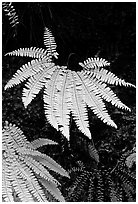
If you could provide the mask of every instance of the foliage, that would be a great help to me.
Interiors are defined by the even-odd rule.
[[[2,6],[3,10],[4,11],[6,16],[8,16],[9,21],[11,26],[14,27],[18,26],[16,25],[19,24],[18,16],[15,10],[13,4],[12,6],[12,2],[2,2]]]
[[[126,110],[130,110],[127,106],[123,104],[113,91],[107,86],[108,84],[117,85],[129,86],[135,87],[135,86],[119,78],[109,71],[108,71],[102,67],[107,66],[111,64],[104,59],[94,58],[89,58],[83,63],[78,63],[83,69],[77,72],[69,70],[67,66],[59,66],[54,64],[53,57],[58,58],[58,54],[56,51],[56,45],[55,40],[51,32],[48,28],[45,28],[44,35],[44,45],[46,46],[47,50],[40,48],[30,47],[32,48],[21,48],[17,50],[7,53],[6,55],[14,56],[18,56],[36,58],[36,59],[24,65],[16,72],[11,80],[6,84],[5,89],[10,88],[24,81],[29,78],[26,84],[26,88],[23,89],[23,95],[22,99],[25,107],[31,102],[44,86],[44,97],[43,95],[44,102],[45,114],[48,120],[53,127],[61,131],[63,135],[69,139],[69,129],[70,113],[72,113],[74,119],[80,131],[85,135],[91,139],[91,134],[89,128],[87,106],[94,112],[94,114],[104,122],[113,127],[117,128],[116,124],[112,120],[106,109],[103,99],[108,102],[110,102],[115,106]]]
[[[65,201],[61,193],[58,188],[59,183],[51,174],[48,170],[51,170],[63,176],[68,177],[68,175],[66,171],[50,157],[44,154],[39,152],[37,149],[44,145],[58,144],[54,142],[54,141],[42,138],[40,138],[32,142],[28,142],[22,131],[14,125],[10,124],[7,121],[3,129],[2,146],[3,153],[2,154],[2,165],[3,169],[2,174],[2,190],[3,190],[2,194],[4,201],[9,202],[14,201],[13,193],[18,197],[19,201],[25,202],[38,201],[40,202],[49,200],[50,196],[54,198],[59,201]],[[44,188],[48,193],[46,195],[44,192]],[[42,189],[42,184],[44,187]]]
[[[108,169],[106,168],[108,167],[99,165],[95,167],[94,165],[85,164],[85,165],[81,162],[79,162],[77,167],[72,167],[69,171],[70,176],[72,181],[70,185],[67,189],[66,196],[66,200],[69,202],[77,202],[81,201],[90,202],[123,202],[126,200],[129,202],[135,202],[136,196],[136,183],[135,181],[136,177],[135,173],[135,168],[130,170],[127,166],[126,167],[125,161],[127,157],[130,152],[127,152],[121,156],[116,165],[113,169]]]
[[[7,82],[17,70],[19,66],[23,66],[16,72],[21,73],[21,68],[27,71],[27,66],[33,66],[33,61],[36,66],[33,70],[40,68],[39,72],[45,68],[42,62],[44,59],[58,68],[63,70],[61,79],[68,75],[68,70],[74,76],[84,73],[96,85],[96,94],[100,87],[98,94],[109,112],[110,119],[113,119],[115,126],[117,123],[117,129],[113,128],[109,128],[97,119],[97,114],[92,114],[90,106],[85,102],[87,119],[88,127],[93,138],[94,143],[82,134],[76,126],[77,119],[72,120],[72,110],[69,110],[67,130],[69,141],[63,136],[66,124],[61,125],[63,122],[56,118],[56,129],[50,127],[50,123],[47,123],[49,109],[43,99],[46,89],[44,85],[39,94],[35,95],[31,105],[27,105],[27,109],[22,106],[21,99],[23,84],[23,80],[26,85],[32,76],[20,81],[19,85],[8,91],[3,91],[3,121],[8,120],[22,129],[27,138],[35,147],[39,145],[39,150],[54,159],[63,167],[69,171],[71,177],[70,181],[50,170],[50,174],[54,176],[62,185],[58,185],[54,192],[55,198],[51,193],[54,188],[38,174],[34,173],[48,201],[56,201],[60,190],[66,201],[106,201],[110,202],[135,201],[135,196],[136,152],[134,147],[136,138],[135,125],[135,91],[133,88],[128,90],[119,85],[129,86],[129,83],[124,82],[123,78],[135,84],[135,20],[136,5],[134,2],[124,3],[91,3],[86,2],[74,3],[26,2],[6,3],[10,5],[14,6],[17,18],[19,14],[20,25],[16,24],[13,28],[9,25],[8,16],[3,15],[3,52],[6,53],[10,50],[18,49],[19,54],[23,53],[24,57],[16,59],[16,51],[14,57],[3,57],[3,89]],[[15,201],[21,201],[17,193],[21,188],[14,190],[12,188],[12,198]],[[58,86],[55,87],[55,95],[60,94],[59,89],[66,84],[62,80]],[[120,103],[113,97],[114,93],[121,99],[123,108],[119,110]],[[81,92],[75,78],[70,84],[75,84],[77,94]],[[45,139],[45,135],[49,138],[58,143],[60,145],[46,145],[47,143],[54,144],[55,142]],[[112,84],[107,84],[106,75],[112,79],[108,81]],[[111,90],[110,94],[102,91],[101,87],[105,90]],[[44,43],[43,40],[43,29],[47,25],[49,29],[45,28],[44,33]],[[113,100],[115,100],[118,106],[113,107]],[[58,99],[54,98],[52,103],[56,104]],[[4,3],[2,3],[3,10],[3,14],[7,14],[4,10]],[[82,63],[86,57],[93,56],[93,58],[89,58]],[[47,80],[49,85],[53,82],[48,78]],[[129,110],[128,105],[131,109],[131,114],[124,109]],[[29,63],[28,57],[34,58]],[[111,73],[110,71],[114,72],[118,77]],[[43,110],[43,104],[45,107],[45,114]],[[19,48],[17,47],[29,47],[31,48]],[[111,100],[110,100],[111,96],[115,99]],[[7,193],[11,193],[11,188]],[[28,89],[26,86],[23,90]],[[102,82],[103,78],[106,82]],[[84,162],[77,162],[80,160]],[[54,34],[55,38],[51,35]]]

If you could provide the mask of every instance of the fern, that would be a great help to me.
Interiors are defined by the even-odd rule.
[[[125,82],[124,80],[119,78],[114,74],[103,68],[110,65],[110,63],[104,59],[96,58],[88,58],[84,63],[80,62],[79,64],[82,68],[82,71],[77,71],[77,72],[69,70],[67,66],[59,66],[54,63],[53,57],[58,58],[58,54],[56,50],[57,46],[54,38],[51,32],[48,28],[45,28],[44,33],[44,44],[47,49],[38,48],[34,47],[28,48],[21,48],[12,52],[7,53],[6,55],[28,57],[35,58],[30,62],[24,65],[14,74],[12,79],[6,84],[5,89],[10,88],[28,79],[23,90],[23,94],[22,99],[24,105],[26,108],[36,96],[40,90],[44,88],[44,97],[43,95],[45,114],[49,122],[55,129],[60,130],[65,137],[69,140],[69,132],[70,114],[72,114],[78,128],[83,134],[90,138],[91,138],[91,133],[89,129],[89,123],[87,105],[97,117],[105,123],[113,127],[117,128],[117,126],[111,118],[106,108],[104,101],[110,102],[110,103],[118,108],[130,111],[128,107],[120,101],[120,100],[107,84],[135,87],[133,84]]]
[[[21,202],[25,202],[38,201],[38,202],[47,201],[47,196],[44,192],[44,187],[57,201],[65,201],[61,193],[58,188],[59,182],[50,174],[49,169],[63,176],[69,177],[66,171],[50,157],[36,150],[43,145],[56,144],[56,143],[50,140],[42,138],[43,139],[38,139],[32,142],[28,142],[22,131],[14,125],[10,124],[9,125],[7,121],[3,129],[2,146],[3,152],[2,157],[3,155],[2,165],[3,169],[2,174],[2,194],[4,201],[9,202],[14,201],[13,192],[14,190],[19,199]],[[43,189],[40,184],[42,179],[45,184]],[[37,178],[40,177],[40,180]]]
[[[3,10],[4,11],[6,16],[8,16],[9,21],[12,27],[16,27],[17,25],[18,23],[19,25],[18,15],[17,15],[13,5],[12,6],[12,2],[2,2],[2,6]]]
[[[125,162],[127,167],[130,168],[132,168],[133,164],[136,163],[136,149],[135,149],[130,153],[131,154],[127,156],[129,157],[127,157]]]
[[[48,55],[53,56],[57,59],[58,57],[58,53],[56,51],[57,46],[55,42],[55,40],[53,36],[51,31],[47,28],[45,28],[44,33],[44,45],[46,46],[48,53]]]
[[[126,156],[126,154],[123,154],[120,159],[119,159],[116,167],[112,170],[108,168],[108,169],[104,166],[100,166],[100,162],[96,167],[91,165],[87,164],[87,166],[82,163],[77,167],[73,167],[68,171],[70,175],[72,182],[68,188],[67,191],[67,195],[66,197],[67,201],[72,201],[76,202],[80,201],[89,202],[123,202],[127,200],[128,201],[133,202],[135,201],[136,191],[135,179],[136,178],[132,177],[132,174],[125,164]]]

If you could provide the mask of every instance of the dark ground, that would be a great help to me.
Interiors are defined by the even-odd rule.
[[[110,70],[119,77],[124,79],[129,82],[135,84],[136,82],[136,69],[135,65],[136,61],[136,3],[86,3],[77,3],[13,3],[19,18],[20,22],[16,30],[10,27],[8,19],[3,12],[3,28],[2,32],[3,36],[3,67],[2,72],[3,78],[2,82],[3,88],[8,81],[19,67],[27,61],[24,58],[4,57],[7,52],[23,47],[44,47],[43,42],[43,28],[45,26],[51,29],[56,40],[58,48],[59,57],[58,64],[63,65],[68,64],[70,69],[78,71],[79,67],[77,66],[78,62],[82,62],[89,57],[101,57],[111,62]],[[71,121],[71,129],[70,146],[65,138],[47,123],[44,113],[42,96],[42,92],[34,99],[27,109],[24,108],[21,99],[23,84],[21,84],[3,92],[3,121],[7,120],[19,126],[30,141],[39,137],[47,137],[59,143],[59,147],[50,147],[44,151],[52,157],[58,162],[67,170],[73,167],[80,160],[86,164],[90,163],[87,146],[88,141],[77,129],[73,121]],[[104,124],[90,112],[90,127],[95,145],[100,154],[100,162],[107,168],[113,168],[123,151],[131,150],[135,143],[136,138],[135,127],[135,121],[136,99],[135,90],[132,88],[113,87],[114,91],[118,95],[122,102],[132,109],[130,113],[115,108],[107,104],[107,107],[113,119],[119,128],[116,130]]]

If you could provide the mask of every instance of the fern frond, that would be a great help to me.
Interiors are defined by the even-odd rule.
[[[13,4],[12,6],[12,2],[2,2],[2,8],[6,15],[7,17],[8,15],[9,21],[12,27],[16,27],[17,25],[18,24],[19,24],[18,16],[15,10]]]
[[[126,193],[128,198],[128,202],[135,202],[135,199],[133,197],[134,192],[135,194],[135,190],[132,190],[130,186],[128,184],[124,183],[122,184],[123,186],[123,188]]]
[[[61,202],[65,202],[65,200],[61,193],[57,187],[58,186],[54,183],[47,180],[45,180],[42,178],[39,179],[40,182],[46,190],[50,192],[50,195],[51,193],[54,197],[56,199]]]
[[[82,196],[84,192],[84,187],[86,186],[88,181],[88,177],[87,172],[83,172],[79,175],[78,175],[75,181],[72,185],[69,192],[68,191],[68,196],[72,202],[78,201],[76,202],[80,201],[81,194]]]
[[[45,113],[49,122],[52,126],[58,130],[58,126],[57,121],[55,115],[55,100],[57,89],[57,82],[59,77],[60,79],[60,74],[62,71],[62,70],[57,68],[53,73],[53,74],[48,82],[46,88],[45,86],[44,95],[44,103]]]
[[[108,191],[109,197],[111,202],[119,202],[120,201],[121,202],[123,200],[119,198],[121,198],[118,193],[117,190],[116,186],[111,176],[110,172],[106,171],[105,173],[106,181],[107,179]]]
[[[18,70],[17,71],[13,76],[11,80],[6,84],[5,89],[13,87],[15,85],[17,85],[24,81],[28,78],[35,75],[39,72],[45,69],[50,66],[54,66],[54,63],[47,63],[47,60],[43,59],[44,60],[38,59],[34,60],[33,60],[24,65]]]
[[[47,28],[45,26],[44,35],[44,45],[46,46],[48,53],[49,56],[54,56],[57,60],[58,57],[58,53],[56,51],[57,46],[54,38],[51,31]]]
[[[57,122],[59,126],[59,129],[65,137],[69,140],[69,122],[70,118],[71,104],[71,85],[72,87],[71,81],[70,70],[67,70],[67,73],[61,72],[61,77],[59,77],[57,83],[58,83],[57,92],[55,99],[55,106],[56,114],[55,112]]]
[[[124,82],[126,81],[122,79],[116,76],[116,75],[109,71],[103,68],[96,68],[98,69],[94,69],[87,72],[87,74],[91,76],[92,80],[94,78],[101,80],[103,82],[108,83],[106,84],[116,85],[116,86],[118,85],[128,87],[132,87],[136,88],[136,86],[130,83],[126,82]]]
[[[131,168],[132,167],[135,162],[136,164],[136,153],[134,152],[127,157],[125,162],[128,168]]]
[[[33,76],[29,78],[28,82],[26,84],[26,88],[23,89],[23,93],[22,100],[25,107],[27,107],[30,102],[34,99],[39,92],[45,85],[48,80],[52,74],[52,73],[55,69],[55,66],[54,66],[50,64],[50,66],[48,67],[43,67],[45,68]]]
[[[19,170],[17,166],[17,165],[14,164],[13,166],[13,170],[15,170],[11,172],[12,180],[11,182],[16,194],[17,194],[19,198],[21,201],[22,202],[28,202],[32,201],[33,203],[34,199],[33,201],[33,197],[30,193],[27,187],[26,186],[25,180],[24,180],[20,174]]]
[[[59,144],[49,139],[43,138],[39,138],[31,142],[32,148],[37,149],[45,145],[55,145]]]
[[[69,177],[69,176],[65,170],[56,162],[50,157],[37,151],[31,150],[33,149],[28,149],[20,148],[19,152],[23,155],[29,155],[27,156],[31,157],[37,161],[44,166],[48,168],[48,169],[53,171],[63,176],[68,177]]]
[[[43,178],[49,181],[57,183],[57,182],[53,177],[39,161],[37,161],[31,157],[26,157],[28,156],[24,157],[24,160],[27,165],[37,174],[41,176]]]
[[[88,195],[87,203],[88,202],[93,202],[94,201],[95,193],[96,195],[94,181],[94,177],[92,177],[94,176],[90,177],[89,182]]]
[[[126,110],[131,111],[129,107],[128,107],[120,101],[120,100],[116,95],[111,89],[110,87],[107,87],[107,85],[99,80],[97,79],[93,79],[93,83],[96,85],[97,89],[97,93],[99,93],[99,94],[105,101],[109,102],[113,105],[119,108],[125,109]]]
[[[91,138],[91,134],[89,130],[88,117],[86,106],[86,105],[83,100],[82,95],[82,83],[78,80],[78,76],[76,72],[72,72],[72,79],[73,83],[72,92],[72,105],[71,110],[72,108],[72,114],[76,123],[78,127],[81,131],[82,132],[87,136],[90,138]]]
[[[116,75],[109,71],[101,67],[105,66],[109,66],[110,64],[110,63],[101,58],[102,59],[96,58],[90,58],[87,60],[83,62],[85,63],[79,63],[79,65],[80,65],[84,68],[84,72],[86,72],[86,74],[90,75],[93,81],[93,78],[99,79],[100,81],[110,84],[114,85],[127,86],[134,87],[136,86],[130,83],[126,82],[125,81],[125,80],[118,78]]]
[[[6,161],[3,157],[2,162],[2,196],[5,202],[14,202],[14,201],[12,194],[12,186],[10,180],[10,171],[6,163]]]
[[[98,66],[98,68],[106,66],[110,66],[110,63],[109,62],[102,58],[96,57],[98,58],[89,58],[85,61],[82,63],[80,61],[79,65],[81,65],[84,69],[88,70],[93,68],[97,68]]]
[[[13,190],[17,195],[20,200],[24,202],[28,201],[30,202],[34,200],[34,199],[40,202],[48,201],[42,188],[39,183],[37,176],[38,175],[47,181],[51,183],[55,183],[55,189],[58,182],[50,173],[47,169],[51,170],[65,176],[68,176],[67,172],[59,165],[52,159],[44,154],[40,153],[39,151],[35,150],[35,145],[33,148],[33,143],[29,143],[21,130],[14,125],[10,124],[9,127],[7,121],[3,131],[3,136],[2,140],[4,146],[3,151],[3,199],[6,201],[14,201],[13,194]],[[38,146],[42,146],[42,139]],[[47,143],[51,142],[48,139]],[[47,185],[47,190],[49,187]],[[49,190],[51,191],[51,187]]]
[[[38,202],[42,202],[47,201],[46,196],[44,194],[43,190],[40,185],[36,176],[32,169],[28,167],[24,161],[24,158],[20,157],[19,163],[17,165],[19,172],[22,177],[25,181],[26,186],[31,194],[32,195],[36,198]]]
[[[6,147],[10,149],[11,148],[17,151],[22,147],[26,147],[30,144],[29,143],[21,130],[13,124],[13,126],[10,122],[9,125],[6,121],[6,125],[5,125],[3,130],[2,132],[3,136],[2,141],[4,143],[6,143]]]
[[[85,75],[83,71],[79,72],[77,74],[81,83],[83,87],[83,97],[85,102],[91,109],[94,113],[99,118],[105,123],[106,123],[111,126],[117,128],[116,124],[112,121],[105,107],[105,105],[101,98],[98,94],[97,88],[93,82]]]
[[[99,163],[99,156],[98,152],[93,144],[89,143],[91,144],[88,144],[88,150],[91,157],[92,158],[98,163]]]
[[[9,51],[6,55],[5,53],[5,56],[10,55],[8,56],[13,56],[28,57],[40,59],[46,59],[47,61],[48,62],[49,62],[48,59],[49,61],[50,56],[47,56],[47,50],[41,48],[31,47],[29,48],[21,48],[17,50],[10,52]]]
[[[104,187],[102,175],[101,170],[99,170],[96,175],[97,177],[97,201],[100,202],[104,202]]]

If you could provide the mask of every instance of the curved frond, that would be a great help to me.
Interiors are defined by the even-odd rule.
[[[39,180],[45,189],[51,193],[49,194],[52,194],[55,198],[56,199],[61,202],[65,202],[65,200],[61,193],[57,187],[57,185],[55,183],[45,180],[41,178],[40,180],[39,178]]]
[[[78,75],[81,81],[83,88],[83,97],[86,103],[91,109],[94,113],[99,118],[105,123],[116,128],[117,128],[116,124],[112,121],[109,115],[106,110],[104,102],[103,103],[102,99],[98,93],[97,88],[93,82],[87,77],[83,71],[79,72],[78,71]]]
[[[92,69],[88,71],[86,71],[89,76],[90,74],[92,81],[93,79],[94,78],[99,79],[99,80],[108,84],[114,85],[118,85],[128,87],[134,87],[135,89],[135,85],[131,84],[132,83],[124,82],[126,81],[122,79],[116,76],[116,75],[109,71],[103,68],[95,68],[97,69]]]
[[[37,174],[41,176],[43,178],[47,180],[49,180],[53,182],[57,183],[56,179],[53,178],[53,177],[39,161],[37,161],[34,159],[30,157],[25,156],[24,159],[25,163]]]
[[[116,95],[111,89],[111,88],[107,86],[104,82],[101,82],[101,81],[97,79],[93,79],[93,83],[95,84],[97,89],[97,93],[106,101],[111,103],[113,105],[119,108],[125,109],[126,110],[131,111],[129,107],[128,107],[120,101],[120,100]],[[91,78],[90,79],[91,81]]]
[[[19,152],[23,155],[26,155],[33,158],[34,159],[44,166],[48,168],[48,169],[53,171],[63,176],[68,177],[69,177],[69,176],[65,170],[55,161],[50,157],[46,155],[39,152],[40,151],[35,151],[31,149],[28,149],[20,148]]]
[[[28,57],[40,59],[44,59],[43,58],[47,59],[47,63],[49,59],[49,56],[47,54],[47,50],[41,48],[31,47],[29,48],[21,48],[17,50],[10,52],[9,52],[4,56],[10,55],[8,56],[13,56]]]
[[[56,51],[57,46],[54,38],[51,31],[47,28],[45,26],[44,35],[44,45],[46,46],[48,53],[49,56],[55,56],[53,57],[58,58],[58,53]]]
[[[14,86],[15,85],[17,85],[24,81],[28,78],[35,75],[36,74],[41,71],[45,68],[50,66],[54,66],[54,63],[47,63],[47,60],[43,59],[44,60],[38,59],[34,60],[31,60],[33,61],[29,62],[21,67],[13,76],[11,80],[9,80],[5,87],[5,91],[8,88],[10,88]]]
[[[72,81],[73,85],[72,90],[72,104],[71,108],[73,117],[78,127],[81,131],[82,132],[87,136],[90,138],[91,138],[91,134],[89,130],[88,117],[86,106],[86,105],[82,97],[83,90],[82,87],[82,82],[79,80],[78,73],[77,73],[73,71],[72,74]]]
[[[99,68],[105,66],[110,66],[110,63],[104,59],[102,58],[96,57],[98,58],[89,58],[85,61],[82,63],[80,61],[79,66],[80,64],[83,68],[87,70],[91,70],[91,69],[99,67]]]
[[[43,138],[39,138],[31,142],[32,148],[37,149],[45,145],[55,145],[59,144],[49,139]]]

